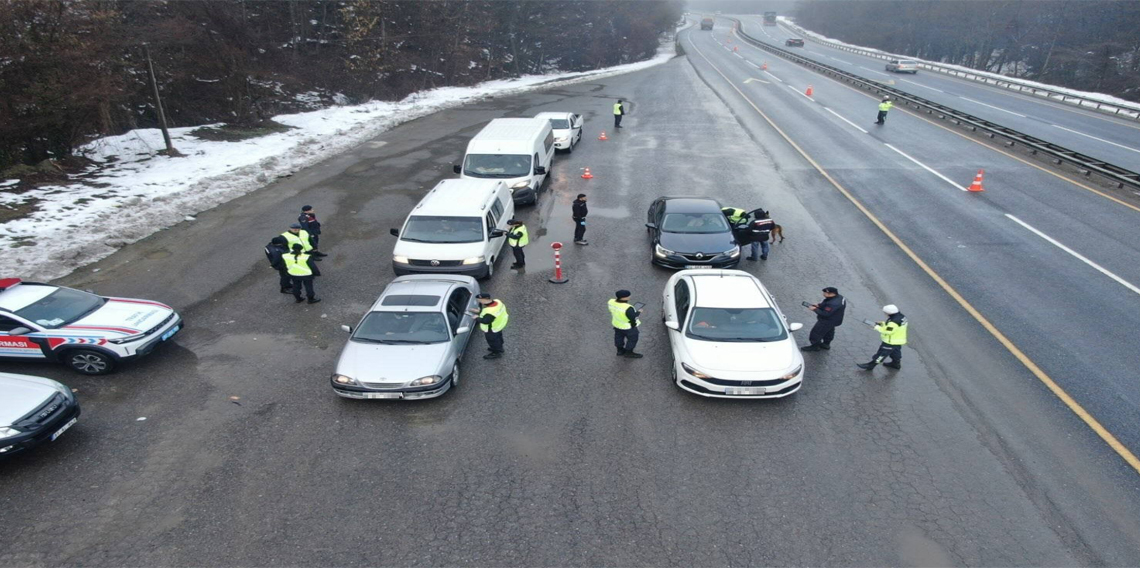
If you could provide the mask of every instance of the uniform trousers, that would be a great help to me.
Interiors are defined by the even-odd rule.
[[[633,352],[639,340],[639,327],[632,327],[629,329],[622,329],[614,328],[614,343],[618,351],[623,352]]]

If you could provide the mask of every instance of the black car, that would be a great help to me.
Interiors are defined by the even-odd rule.
[[[649,209],[647,226],[652,250],[651,259],[654,264],[674,269],[706,267],[713,268],[732,268],[738,265],[740,260],[740,249],[718,202],[714,199],[691,197],[660,197],[653,202]]]
[[[799,38],[791,38],[786,40],[785,45],[792,47],[804,47],[804,40]]]
[[[72,391],[58,382],[40,377],[0,372],[0,460],[42,444],[53,442],[77,422],[81,410]]]

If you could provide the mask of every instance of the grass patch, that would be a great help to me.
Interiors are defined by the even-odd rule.
[[[294,128],[271,120],[267,120],[255,126],[224,125],[220,127],[204,127],[193,130],[189,134],[203,140],[234,142],[255,138],[275,133],[285,132]]]

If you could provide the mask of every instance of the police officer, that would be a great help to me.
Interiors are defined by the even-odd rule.
[[[275,236],[265,248],[265,253],[271,266],[279,272],[279,280],[280,292],[286,294],[291,293],[292,283],[291,277],[288,272],[283,257],[288,251],[286,238],[279,236]]]
[[[624,105],[623,104],[623,100],[619,99],[613,106],[614,118],[614,125],[615,129],[622,128],[621,124],[622,118],[625,113]]]
[[[723,207],[721,211],[734,229],[738,228],[747,222],[748,215],[748,211],[741,208],[733,207]]]
[[[878,364],[883,362],[888,356],[892,361],[884,364],[884,366],[894,369],[901,369],[902,348],[907,342],[907,329],[908,323],[906,318],[895,305],[885,305],[882,310],[888,317],[882,322],[876,322],[874,329],[881,334],[881,344],[872,361],[857,365],[860,369],[871,370]]]
[[[476,317],[480,329],[484,334],[488,347],[489,354],[484,355],[483,359],[497,359],[502,357],[504,352],[504,344],[502,333],[508,322],[509,316],[505,305],[502,301],[494,299],[488,294],[482,292],[475,297],[480,307],[469,312]]]
[[[304,231],[308,232],[310,236],[310,243],[312,248],[311,253],[314,257],[321,258],[328,255],[319,250],[319,239],[321,232],[321,223],[317,220],[315,211],[311,205],[306,205],[301,208],[301,213],[298,219],[298,223]]]
[[[742,243],[746,242],[750,244],[751,253],[747,260],[756,261],[759,253],[759,260],[767,260],[770,250],[770,237],[772,229],[775,225],[768,212],[758,208],[751,213],[753,220],[747,224]]]
[[[292,281],[292,290],[296,303],[304,301],[301,294],[302,287],[304,287],[308,303],[312,305],[321,301],[315,294],[313,283],[315,277],[321,275],[312,256],[306,251],[301,243],[294,243],[291,250],[282,257]]]
[[[893,103],[889,96],[883,98],[878,107],[878,112],[876,124],[880,125],[885,124],[885,119],[888,113],[893,107]]]
[[[309,253],[313,248],[309,233],[303,229],[299,223],[290,224],[289,230],[279,235],[287,240],[287,250],[292,251],[295,245],[300,244],[304,253]]]
[[[574,243],[580,245],[589,245],[584,236],[586,229],[586,217],[588,213],[587,200],[586,194],[579,193],[572,205],[572,217],[575,224]]]
[[[614,329],[614,341],[617,351],[617,355],[637,359],[644,356],[634,351],[639,338],[639,312],[628,303],[632,292],[623,289],[615,292],[616,299],[608,300],[608,306],[611,316],[611,322]]]
[[[835,287],[827,287],[822,290],[824,297],[822,301],[809,307],[817,315],[817,321],[811,330],[809,337],[810,345],[800,350],[810,352],[822,350],[829,350],[835,334],[835,328],[842,325],[846,306],[846,302]]]
[[[507,223],[509,228],[507,233],[508,239],[508,245],[510,246],[515,259],[515,263],[511,265],[510,269],[521,269],[525,267],[525,254],[523,249],[529,242],[529,236],[528,231],[523,222],[516,219],[510,219]]]

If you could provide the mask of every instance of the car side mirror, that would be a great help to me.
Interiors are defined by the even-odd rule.
[[[395,228],[391,228],[390,231],[390,235],[398,237],[399,235],[399,230]]]
[[[341,325],[340,327],[342,331],[349,333],[353,332],[352,331],[352,327],[348,325]]]
[[[17,327],[7,332],[11,336],[19,336],[27,334],[32,332],[32,330],[26,327]]]
[[[791,323],[789,326],[789,330],[793,332],[797,331],[803,328],[803,324],[801,323]]]
[[[543,166],[535,166],[534,171],[535,175],[543,175],[547,173],[547,169]]]
[[[657,227],[655,223],[646,223],[645,226],[650,229],[656,229]]]
[[[492,238],[496,238],[501,237],[507,234],[508,233],[504,230],[500,229],[493,229],[490,231],[490,235]]]
[[[461,174],[462,173],[462,169],[460,165],[453,165],[453,172],[457,174]]]
[[[462,326],[464,327],[459,327],[456,331],[456,335],[463,334],[468,332],[472,329],[471,328],[470,326]]]
[[[665,322],[665,326],[670,329],[673,330],[679,330],[679,323],[675,321],[670,320],[666,320]]]

